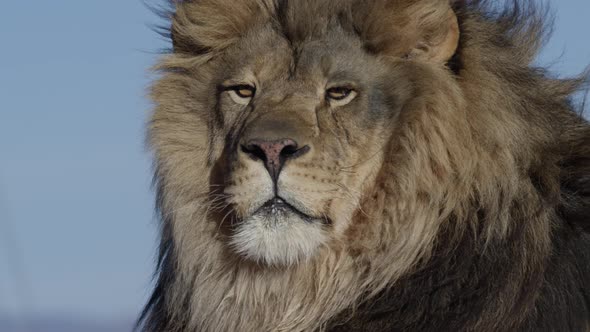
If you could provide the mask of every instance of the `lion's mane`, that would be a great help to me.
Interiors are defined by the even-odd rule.
[[[514,1],[501,10],[485,1],[455,1],[454,8],[460,23],[461,37],[458,51],[448,64],[457,83],[448,84],[448,75],[413,72],[413,76],[431,75],[429,82],[416,87],[417,98],[402,112],[394,141],[390,142],[374,185],[364,199],[346,236],[352,240],[335,250],[322,252],[321,259],[285,269],[264,268],[226,255],[216,233],[217,223],[206,223],[215,202],[209,195],[212,163],[205,145],[186,136],[189,130],[206,142],[216,139],[206,115],[190,128],[178,127],[177,123],[195,123],[184,109],[200,109],[200,101],[210,97],[193,94],[185,74],[231,44],[252,21],[280,15],[281,6],[298,1],[251,1],[201,0],[176,4],[171,33],[176,50],[158,65],[164,76],[154,85],[153,94],[157,109],[150,125],[150,142],[155,151],[157,200],[162,223],[156,287],[141,319],[143,329],[150,331],[300,331],[304,330],[379,331],[537,331],[562,330],[581,331],[590,328],[590,126],[573,107],[571,95],[582,88],[586,78],[556,79],[531,64],[545,39],[544,14],[526,1]],[[311,27],[320,10],[309,1],[299,1],[303,24],[292,23],[295,33],[305,34],[305,27]],[[384,29],[390,17],[377,16],[359,27],[361,32]],[[376,53],[396,40],[378,40],[368,50]],[[264,7],[268,11],[253,18],[251,6]],[[318,1],[328,13],[337,1]],[[191,160],[194,150],[202,151],[202,160]],[[207,73],[196,79],[206,80]]]

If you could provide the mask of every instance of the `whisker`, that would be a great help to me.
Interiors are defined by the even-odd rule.
[[[221,222],[220,222],[216,232],[217,233],[219,234],[222,226],[228,216],[229,216],[235,211],[232,209],[230,209],[222,219]]]

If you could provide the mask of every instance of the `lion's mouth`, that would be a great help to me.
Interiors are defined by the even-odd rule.
[[[263,204],[259,209],[254,212],[254,215],[271,218],[283,217],[290,214],[294,214],[298,216],[303,220],[307,222],[313,222],[320,219],[302,211],[282,198],[277,196]]]

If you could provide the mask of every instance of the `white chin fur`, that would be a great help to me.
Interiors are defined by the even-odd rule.
[[[314,255],[322,244],[326,242],[327,236],[320,222],[308,222],[293,214],[280,214],[276,215],[255,215],[243,221],[235,230],[230,243],[232,248],[239,254],[251,260],[269,265],[277,265],[284,266],[293,265],[307,260]]]

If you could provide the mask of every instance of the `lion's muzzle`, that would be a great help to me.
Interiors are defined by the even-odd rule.
[[[315,150],[313,144],[314,125],[305,121],[302,112],[291,109],[287,111],[269,111],[253,117],[252,121],[245,124],[236,151],[237,157],[230,173],[226,175],[230,185],[226,186],[225,193],[230,195],[235,210],[239,218],[235,225],[231,239],[231,246],[240,254],[252,260],[274,265],[288,265],[312,257],[316,251],[326,240],[324,217],[323,204],[318,204],[322,200],[314,199],[313,194],[302,182],[314,182],[305,165],[313,162]]]

